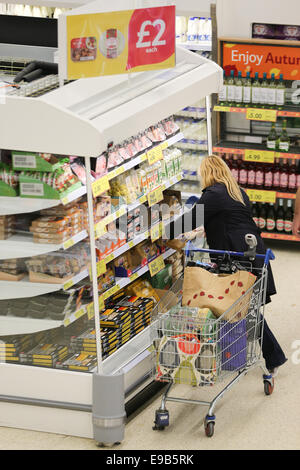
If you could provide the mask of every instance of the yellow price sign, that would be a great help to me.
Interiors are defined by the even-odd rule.
[[[163,149],[161,145],[158,145],[147,152],[147,156],[149,164],[151,165],[157,162],[158,161],[163,159]]]
[[[272,122],[276,122],[277,118],[277,110],[260,109],[252,108],[248,108],[246,113],[246,117],[248,120],[267,121]]]
[[[221,106],[218,105],[214,106],[214,111],[218,111],[229,112],[231,111],[231,107]]]
[[[63,245],[63,246],[65,250],[73,246],[75,243],[73,239],[70,239],[66,241]]]
[[[130,276],[130,281],[132,282],[138,278],[139,276],[139,275],[137,272],[135,273],[134,274]]]
[[[70,280],[64,284],[63,288],[64,290],[68,290],[69,288],[73,286],[74,282],[72,278],[71,280]]]
[[[89,319],[93,318],[94,314],[94,304],[93,302],[87,306],[87,311],[88,319],[91,320]]]
[[[160,222],[150,228],[150,233],[151,241],[153,242],[157,240],[161,237],[161,231],[162,229],[161,224]]]
[[[97,262],[97,277],[101,276],[102,275],[106,272],[106,260],[101,260]],[[90,279],[92,279],[92,269],[90,266],[89,271]]]
[[[254,202],[271,203],[275,203],[276,201],[277,195],[276,191],[255,190],[248,189],[247,192],[250,201]]]
[[[275,157],[275,152],[271,151],[250,150],[245,150],[244,159],[246,161],[258,162],[269,163],[274,163]]]
[[[104,310],[105,308],[104,298],[103,295],[100,295],[98,300],[99,304],[99,311]]]
[[[75,318],[77,319],[83,316],[85,312],[85,310],[83,309],[78,310],[75,314]]]
[[[148,264],[151,277],[155,276],[158,273],[165,267],[165,263],[162,255],[160,255]]]
[[[154,204],[158,203],[163,200],[163,190],[161,186],[152,191],[148,194],[148,201],[149,207],[153,206]]]
[[[92,183],[92,188],[93,196],[96,197],[109,190],[110,189],[109,180],[107,175],[104,176],[98,179]]]
[[[105,224],[104,226],[100,221],[95,227],[95,238],[99,238],[100,237],[106,233],[107,233],[107,229]]]

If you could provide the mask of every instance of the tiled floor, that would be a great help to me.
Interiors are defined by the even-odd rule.
[[[278,292],[271,304],[267,308],[266,317],[273,332],[278,339],[289,360],[280,370],[279,376],[275,381],[275,391],[270,397],[266,397],[263,391],[263,384],[260,369],[256,369],[243,378],[223,399],[216,408],[216,424],[214,437],[209,439],[204,435],[203,420],[207,408],[197,406],[168,403],[170,415],[170,426],[162,432],[152,431],[154,414],[160,403],[159,396],[131,419],[126,426],[125,438],[117,450],[138,450],[147,449],[151,450],[226,449],[276,449],[281,450],[300,449],[300,402],[299,398],[300,382],[300,245],[285,248],[280,245],[272,245],[277,259],[272,264]],[[51,450],[72,449],[98,450],[93,440],[1,427],[0,432],[0,449],[47,449]],[[210,397],[217,387],[201,390],[183,386],[177,386],[176,395],[206,400],[208,393]]]

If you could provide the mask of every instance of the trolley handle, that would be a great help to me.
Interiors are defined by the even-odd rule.
[[[184,248],[185,253],[186,251],[186,256],[189,257],[191,251],[192,252],[199,252],[224,255],[225,254],[231,255],[244,258],[243,257],[247,256],[247,252],[237,252],[222,250],[217,250],[207,249],[197,248],[193,247],[192,242],[188,241],[186,248]],[[264,265],[266,266],[269,264],[270,260],[274,260],[275,256],[271,249],[267,249],[266,254],[255,254],[255,258],[262,259],[264,259]]]

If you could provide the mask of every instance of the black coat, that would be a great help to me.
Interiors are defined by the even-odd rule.
[[[208,245],[210,249],[226,250],[230,251],[243,252],[247,251],[248,247],[245,241],[245,234],[252,234],[256,236],[257,240],[257,254],[263,254],[267,252],[260,231],[252,219],[251,212],[250,202],[248,197],[244,190],[241,189],[245,205],[232,199],[228,194],[226,186],[220,183],[217,183],[205,189],[201,197],[192,210],[193,230],[199,225],[199,217],[196,224],[196,220],[197,204],[204,204],[204,226]],[[276,290],[271,267],[269,266],[266,304],[271,301],[270,296],[276,294]],[[263,259],[256,259],[253,264],[253,268],[261,268],[263,264]],[[176,236],[171,230],[171,234]]]

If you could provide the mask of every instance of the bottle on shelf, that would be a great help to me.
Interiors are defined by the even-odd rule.
[[[252,103],[255,105],[259,105],[261,102],[261,87],[259,79],[259,75],[258,72],[255,72],[255,75],[254,80],[252,86]]]
[[[300,186],[300,160],[298,160],[297,176],[296,183],[296,188],[299,188]]]
[[[279,151],[283,152],[287,152],[289,151],[290,143],[290,139],[287,133],[286,127],[287,125],[287,121],[285,120],[283,120],[282,129],[281,133],[279,137],[279,141],[278,148],[279,146]]]
[[[275,162],[273,169],[273,189],[276,190],[280,190],[280,170],[281,172],[280,159],[276,157]]]
[[[280,191],[287,191],[288,187],[288,174],[289,170],[288,166],[287,161],[288,160],[284,159],[281,166],[280,171]]]
[[[260,209],[258,225],[260,229],[260,230],[264,231],[266,227],[267,215],[266,207],[265,204],[262,204]]]
[[[235,102],[238,107],[242,106],[243,98],[243,87],[242,74],[239,70],[238,75],[235,80]]]
[[[255,163],[251,162],[249,162],[247,170],[247,188],[251,189],[255,188]]]
[[[255,202],[252,203],[252,207],[251,209],[253,221],[254,221],[257,227],[259,227],[259,207],[257,203]]]
[[[269,232],[274,232],[276,227],[276,216],[274,207],[274,203],[270,203],[267,211],[266,230]]]
[[[276,132],[275,123],[272,123],[270,131],[267,138],[267,142],[266,144],[268,149],[273,150],[275,150],[277,147],[278,137]]]
[[[284,227],[285,213],[283,205],[283,199],[279,199],[279,203],[276,215],[276,231],[280,233],[281,233],[284,231]]]
[[[220,92],[219,93],[218,98],[220,106],[221,105],[225,105],[227,102],[227,80],[226,75],[224,70],[223,72],[223,84]]]
[[[268,101],[269,85],[267,78],[267,73],[265,72],[264,71],[262,81],[260,87],[260,105],[261,103],[262,107],[266,107],[268,105]]]
[[[280,77],[278,83],[276,87],[276,90],[275,103],[278,109],[281,109],[285,103],[285,85],[283,81],[283,74],[280,74]]]
[[[239,181],[239,166],[238,157],[235,155],[234,154],[231,164],[231,172],[233,176],[236,180],[238,183]]]
[[[247,72],[246,76],[243,81],[243,102],[246,107],[248,107],[251,102],[252,96],[252,85],[250,76],[250,72]]]
[[[271,74],[271,79],[268,86],[267,101],[267,106],[273,108],[275,107],[276,101],[276,91],[277,87],[275,81],[275,74]]]
[[[289,165],[288,172],[288,191],[291,192],[296,192],[297,188],[297,169],[295,160],[292,160],[291,164]]]
[[[292,234],[293,215],[292,200],[288,200],[287,203],[287,209],[285,213],[284,220],[284,232],[287,234]]]
[[[248,177],[248,172],[247,163],[242,159],[241,159],[239,167],[239,185],[242,187],[247,187]]]
[[[255,170],[255,188],[258,189],[263,189],[264,185],[264,166],[262,163],[258,162],[256,165]]]
[[[264,184],[264,186],[266,190],[270,190],[273,189],[273,164],[265,164]]]
[[[235,99],[235,85],[234,72],[232,69],[228,78],[227,83],[227,100],[229,105],[234,105]]]

